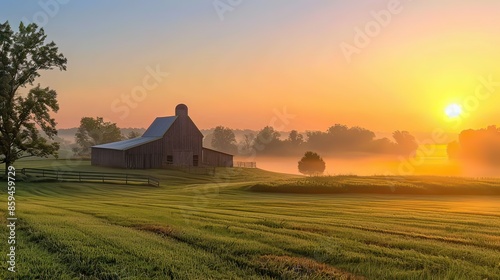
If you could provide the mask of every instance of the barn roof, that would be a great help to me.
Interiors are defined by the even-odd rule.
[[[168,117],[157,117],[145,132],[142,137],[163,137],[164,135],[172,125],[175,121],[177,118],[177,116],[172,116]]]
[[[171,116],[169,117],[157,117],[141,137],[132,139],[115,142],[93,146],[93,148],[97,148],[117,150],[126,150],[148,143],[162,138],[175,121],[177,118],[177,116]]]
[[[143,137],[145,136],[137,138],[131,139],[115,142],[104,144],[94,146],[91,148],[99,148],[115,150],[126,150],[157,140],[163,138],[161,137]]]
[[[218,153],[227,155],[234,156],[234,155],[227,153],[212,149],[204,147],[202,147],[202,150],[207,150],[209,151]]]

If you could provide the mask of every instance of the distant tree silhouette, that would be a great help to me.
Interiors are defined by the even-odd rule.
[[[239,142],[238,147],[238,154],[243,155],[247,155],[252,153],[253,144],[255,139],[255,135],[252,133],[247,133],[243,135],[243,139]]]
[[[211,144],[213,148],[223,152],[233,154],[237,153],[237,148],[235,136],[233,131],[229,128],[222,126],[218,126],[214,129],[212,137]]]
[[[102,117],[91,118],[93,117],[83,117],[80,122],[80,125],[75,135],[75,139],[78,147],[73,149],[73,152],[78,156],[85,157],[90,156],[91,148],[92,146],[102,144],[118,141],[122,140],[122,135],[120,130],[115,123],[108,122],[104,122]]]
[[[283,155],[293,155],[295,156],[303,153],[306,149],[305,141],[304,140],[304,136],[296,130],[293,130],[289,132],[287,139],[280,141],[275,142],[275,147],[270,147],[274,149],[274,154]]]
[[[373,140],[369,145],[368,151],[373,153],[386,154],[393,154],[398,153],[396,148],[397,144],[393,142],[389,139],[384,137],[385,138],[377,139]]]
[[[329,138],[327,133],[319,131],[308,131],[306,132],[307,140],[306,145],[309,149],[313,149],[324,152],[328,152],[332,150],[332,140],[330,139]]]
[[[304,143],[304,139],[302,134],[298,133],[296,130],[292,130],[289,134],[287,141],[291,144],[292,147],[297,147],[303,144]]]
[[[316,131],[307,133],[308,139],[308,146],[312,149],[317,149],[326,152],[340,152],[363,151],[367,151],[371,148],[373,148],[371,144],[375,137],[375,133],[366,129],[358,127],[354,127],[350,128],[344,125],[336,124],[328,129],[326,132],[322,132]]]
[[[274,130],[274,128],[270,126],[267,126],[260,130],[257,134],[253,143],[253,147],[256,151],[263,152],[271,153],[276,152],[280,152],[282,147],[282,141],[278,138],[280,137],[280,133]]]
[[[472,129],[462,131],[459,135],[459,141],[449,143],[447,149],[449,159],[457,159],[462,161],[480,163],[488,165],[500,165],[500,129],[495,126],[490,126],[485,129],[474,130]]]
[[[210,132],[209,132],[204,136],[203,141],[203,146],[209,148],[215,148],[213,147],[212,147],[213,131],[213,130]]]
[[[396,154],[410,156],[412,152],[417,151],[418,145],[414,137],[406,131],[397,131],[393,133],[395,142],[387,138],[377,139],[374,132],[364,128],[358,127],[349,127],[345,125],[336,124],[325,131],[306,131],[306,138],[295,129],[290,132],[287,139],[283,140],[280,139],[280,133],[269,126],[265,127],[257,133],[252,145],[253,149],[259,153],[273,155],[296,155],[307,150],[314,150],[327,155],[336,155],[341,154],[348,155],[354,153],[389,154]]]
[[[337,124],[329,128],[327,132],[328,134],[328,138],[330,138],[332,143],[332,148],[335,150],[361,150],[365,149],[368,145],[375,137],[375,133],[366,129],[358,127],[354,127],[350,128],[344,125]]]
[[[142,135],[139,132],[135,131],[130,131],[127,135],[127,139],[132,139],[140,137]]]
[[[412,152],[416,151],[418,147],[418,143],[416,141],[415,137],[410,134],[409,132],[405,131],[395,131],[393,134],[393,138],[394,138],[397,144],[397,148],[400,153],[405,155],[407,156],[411,154]]]
[[[375,133],[369,130],[359,127],[351,127],[353,128],[349,129],[348,138],[351,141],[346,141],[346,145],[352,148],[352,149],[356,149],[361,151],[365,151],[370,144],[375,138]]]
[[[298,169],[300,173],[307,175],[318,175],[323,174],[324,171],[326,167],[326,165],[324,161],[320,155],[316,153],[311,151],[307,151],[298,163]]]
[[[396,143],[387,138],[375,139],[375,133],[364,128],[358,127],[349,127],[339,124],[330,127],[326,132],[316,131],[308,131],[306,146],[310,149],[317,150],[326,153],[342,153],[359,152],[383,154],[404,154],[408,155],[412,152],[416,150],[418,146],[414,137],[406,131],[397,131],[393,133]]]

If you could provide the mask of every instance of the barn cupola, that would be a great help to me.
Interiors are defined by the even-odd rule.
[[[175,111],[175,115],[178,116],[188,116],[188,107],[184,104],[180,104],[176,106]]]

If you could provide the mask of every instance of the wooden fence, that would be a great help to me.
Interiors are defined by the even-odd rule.
[[[235,162],[234,165],[234,167],[249,168],[256,168],[256,162]]]
[[[21,171],[22,174],[28,175],[61,181],[95,182],[127,184],[144,184],[159,187],[160,183],[159,179],[150,176],[134,174],[114,173],[92,172],[68,171],[44,169],[30,168],[23,168]]]
[[[213,176],[216,172],[216,167],[210,166],[196,166],[198,167],[190,166],[176,166],[170,165],[164,168],[166,169],[179,171],[192,174],[209,175]]]

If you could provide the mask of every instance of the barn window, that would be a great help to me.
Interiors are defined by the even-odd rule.
[[[173,164],[173,156],[171,155],[167,155],[167,161],[166,159],[167,163],[168,164]]]
[[[193,155],[193,166],[198,166],[199,164],[199,160],[198,155]]]

